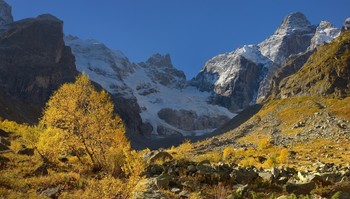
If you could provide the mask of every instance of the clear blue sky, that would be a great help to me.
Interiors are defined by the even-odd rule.
[[[346,18],[350,17],[350,0],[211,0],[87,0],[6,0],[13,8],[13,13],[15,20],[32,17],[45,13],[51,13],[65,22],[64,28],[65,34],[71,34],[85,39],[90,38],[97,39],[113,49],[122,51],[133,62],[146,61],[148,57],[157,52],[163,53],[170,53],[174,65],[185,72],[189,79],[198,73],[208,59],[218,54],[230,51],[244,44],[257,44],[273,33],[285,16],[292,12],[299,11],[304,13],[313,24],[317,24],[322,20],[328,20],[338,27],[342,25]]]

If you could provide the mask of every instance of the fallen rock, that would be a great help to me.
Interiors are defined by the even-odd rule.
[[[236,187],[236,195],[237,193],[240,197],[244,197],[248,191],[248,184],[245,185],[239,184],[233,187],[235,189]]]
[[[186,191],[182,191],[179,193],[179,197],[182,198],[189,198],[190,196],[190,194]]]
[[[41,195],[48,196],[46,197],[53,198],[58,198],[58,197],[60,193],[61,189],[60,187],[57,187],[53,188],[49,188],[41,192]]]
[[[278,168],[274,167],[271,169],[271,173],[276,180],[279,176],[280,176],[281,172]]]
[[[172,160],[173,159],[172,154],[171,156],[168,152],[162,151],[150,151],[152,152],[145,153],[143,156],[144,161],[145,161],[149,164],[154,163],[158,161],[163,161],[163,162]]]
[[[239,184],[248,184],[252,182],[259,177],[258,173],[250,169],[241,169],[237,170],[233,170],[230,175],[231,179],[232,177],[234,181]]]
[[[187,168],[188,172],[195,173],[197,170],[196,166],[192,165],[189,165]]]
[[[306,172],[299,171],[298,173],[298,177],[300,181],[304,183],[312,181],[315,177],[315,174],[311,174]]]
[[[311,191],[316,188],[316,186],[315,182],[299,183],[295,183],[287,182],[285,186],[285,191],[289,193],[290,194],[294,193],[295,194],[299,195],[304,194],[310,194]]]
[[[165,197],[158,189],[155,183],[155,178],[147,178],[142,180],[134,187],[134,191],[132,194],[132,199],[143,199],[147,198],[152,199],[158,199],[165,198]]]
[[[315,178],[311,181],[313,181],[317,184],[322,186],[326,186],[337,183],[338,182],[342,180],[342,176],[340,174],[334,173],[323,173],[315,176]]]
[[[199,163],[198,163],[196,167],[198,175],[199,174],[205,174],[209,175],[212,174],[213,170],[213,168],[211,166],[209,161],[203,161]]]
[[[149,165],[146,169],[146,173],[145,171],[147,177],[152,177],[157,176],[163,173],[164,172],[164,168],[161,166],[157,164],[151,164],[153,165]]]
[[[181,190],[180,188],[172,188],[171,191],[172,192],[176,194],[178,194],[182,191]]]
[[[260,177],[264,180],[263,181],[267,182],[272,183],[274,177],[273,176],[270,172],[260,172],[258,173],[259,177]]]
[[[305,122],[301,121],[297,123],[292,127],[294,128],[298,128],[305,127]]]
[[[168,188],[170,181],[171,183],[172,177],[172,176],[166,173],[165,173],[161,174],[161,175],[157,177],[155,182],[157,186],[157,187],[162,188]]]

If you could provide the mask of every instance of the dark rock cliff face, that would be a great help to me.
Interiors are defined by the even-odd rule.
[[[271,79],[270,83],[269,90],[266,95],[267,97],[260,101],[261,102],[266,102],[269,100],[276,98],[280,98],[279,85],[282,80],[287,77],[297,72],[305,63],[315,50],[311,50],[313,51],[308,51],[304,53],[296,55],[290,57],[286,60],[286,64],[279,70],[277,71]]]
[[[240,65],[240,68],[235,77],[223,88],[217,93],[225,93],[225,95],[214,94],[210,101],[211,103],[220,105],[225,107],[232,111],[238,110],[248,106],[252,101],[257,94],[257,90],[259,83],[262,74],[264,69],[261,64],[257,64],[251,61],[246,59],[241,55],[236,61],[238,62],[237,65]]]
[[[75,66],[75,59],[71,52],[70,48],[65,45],[63,38],[63,22],[51,15],[41,15],[36,18],[23,20],[5,25],[0,35],[0,89],[3,94],[1,97],[2,101],[0,110],[8,110],[4,112],[0,112],[0,116],[20,122],[26,122],[31,123],[36,122],[44,105],[54,90],[64,83],[73,81],[77,73]],[[10,110],[14,108],[11,104],[10,106],[11,101],[17,101],[16,110]],[[22,109],[27,111],[20,112]]]
[[[313,54],[310,57],[302,68],[296,73],[282,80],[279,86],[279,91],[274,95],[278,98],[286,98],[292,96],[324,96],[341,98],[350,96],[350,32],[346,31],[329,44],[322,46]]]
[[[7,23],[12,23],[13,21],[12,11],[12,7],[3,0],[0,0],[0,25],[9,24]]]

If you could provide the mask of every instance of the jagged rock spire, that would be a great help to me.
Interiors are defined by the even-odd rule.
[[[288,32],[295,30],[303,29],[309,27],[311,24],[304,14],[300,12],[294,12],[285,17],[281,24],[276,31],[275,34],[285,34]]]
[[[13,21],[12,11],[12,7],[3,0],[0,0],[0,25],[9,24],[7,23],[12,23]]]

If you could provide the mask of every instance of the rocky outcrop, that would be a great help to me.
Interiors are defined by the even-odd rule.
[[[184,110],[183,109],[179,110],[176,110],[168,108],[163,108],[165,109],[161,109],[158,113],[159,118],[164,120],[165,121],[169,124],[179,129],[187,131],[200,130],[210,129],[214,129],[226,123],[230,118],[229,118],[225,116],[213,116],[213,117],[205,115],[206,116],[199,116],[196,112]]]
[[[283,64],[286,58],[293,54],[297,54],[305,51],[310,46],[312,38],[315,32],[315,26],[312,26],[311,24],[305,16],[305,15],[299,12],[295,12],[297,13],[292,13],[286,17],[284,19],[281,24],[272,36],[267,39],[259,44],[260,50],[263,55],[269,58],[275,63],[279,65]]]
[[[121,117],[126,125],[127,133],[134,144],[136,139],[140,141],[147,139],[138,135],[144,135],[148,136],[157,135],[163,136],[176,135],[181,137],[183,134],[202,133],[206,133],[222,124],[218,119],[231,118],[235,115],[222,107],[212,105],[207,102],[211,93],[199,92],[197,89],[187,85],[187,81],[183,72],[176,69],[173,65],[169,54],[164,55],[156,54],[150,57],[147,61],[139,63],[132,63],[119,51],[109,49],[106,45],[94,40],[83,40],[73,36],[66,36],[65,39],[67,45],[71,46],[73,52],[76,57],[76,62],[78,71],[86,73],[92,81],[96,82],[109,92],[112,96],[116,111]],[[159,112],[163,109],[170,109],[177,110],[182,109],[195,114],[196,125],[190,127],[178,126],[171,122],[167,122],[159,117]],[[214,119],[214,122],[209,122],[208,128],[204,129],[200,122],[205,123],[210,119]],[[172,117],[177,119],[182,117],[177,114],[165,117],[168,118]]]
[[[22,122],[27,122],[32,123],[38,120],[41,110],[50,96],[61,84],[73,81],[77,73],[74,62],[75,60],[69,47],[65,46],[63,39],[63,22],[51,15],[42,15],[35,18],[27,19],[5,25],[5,29],[0,34],[0,93],[2,94],[0,98],[0,108],[2,117]]]
[[[342,27],[341,31],[344,32],[350,30],[350,18],[347,18]]]
[[[281,96],[277,96],[280,94],[279,89],[279,85],[282,80],[287,77],[295,73],[300,70],[301,67],[305,64],[308,59],[314,52],[314,50],[303,53],[297,55],[291,56],[286,60],[286,64],[274,74],[270,81],[270,86],[267,88],[269,89],[266,93],[266,99],[265,97],[258,100],[257,102],[262,102],[267,101],[271,99],[279,98]]]
[[[168,87],[182,88],[185,86],[186,82],[186,77],[183,71],[177,70],[177,69],[173,67],[169,53],[164,56],[160,54],[156,54],[152,56],[145,62],[139,63],[139,65],[150,70],[149,72],[149,76],[153,81],[158,82],[162,85]]]
[[[213,97],[211,102],[228,108],[232,111],[239,110],[257,102],[263,101],[269,93],[271,82],[274,77],[275,72],[284,67],[290,56],[296,56],[307,52],[308,50],[312,50],[320,44],[329,42],[339,35],[339,29],[335,28],[328,22],[322,22],[317,26],[312,25],[302,13],[298,12],[292,13],[285,18],[274,33],[264,41],[257,45],[250,45],[241,47],[234,51],[225,54],[219,55],[207,61],[201,72],[191,81],[191,84],[203,91],[213,92]],[[249,73],[241,72],[245,70],[249,71]]]
[[[314,49],[318,46],[322,44],[331,42],[334,38],[338,37],[341,31],[339,28],[335,28],[330,22],[326,21],[321,21],[319,25],[317,26],[315,34],[312,39],[311,42],[311,44],[308,49],[310,50]]]
[[[282,80],[279,86],[280,94],[280,98],[285,98],[298,95],[319,96],[345,97],[350,96],[349,86],[350,88],[350,53],[349,55],[350,47],[350,32],[345,32],[331,43],[322,47],[315,52],[298,72]]]
[[[259,84],[265,74],[267,69],[271,63],[271,61],[262,55],[259,51],[257,46],[248,45],[238,49],[236,51],[225,54],[219,55],[206,62],[205,66],[202,70],[190,83],[203,91],[210,91],[214,94],[210,100],[211,103],[226,107],[232,111],[235,111],[248,106],[250,103],[255,102],[258,90]]]
[[[236,193],[235,197],[249,198],[248,190],[252,191],[260,189],[262,184],[264,185],[263,191],[273,187],[274,191],[284,189],[288,194],[305,195],[315,193],[316,188],[325,188],[328,186],[334,188],[329,191],[323,197],[331,196],[340,190],[342,190],[341,186],[336,186],[341,184],[346,187],[349,180],[350,168],[334,165],[321,165],[314,170],[306,171],[298,171],[292,168],[278,168],[274,167],[270,169],[260,169],[253,167],[240,167],[234,164],[226,164],[221,162],[214,164],[207,160],[199,162],[194,162],[183,160],[173,160],[158,164],[151,163],[146,169],[143,175],[145,177],[136,187],[140,187],[143,185],[146,189],[138,189],[133,198],[147,197],[161,198],[160,193],[164,193],[164,190],[171,192],[181,198],[189,198],[181,195],[188,191],[193,192],[201,190],[206,186],[225,184],[229,186],[231,191]],[[303,176],[299,175],[303,172]]]
[[[7,4],[4,0],[0,0],[0,26],[5,24],[12,23],[13,21],[12,10],[11,6]]]
[[[258,94],[257,101],[260,101],[264,99],[270,89],[271,80],[276,72],[285,65],[286,61],[291,55],[295,55],[306,52],[309,47],[310,47],[312,38],[314,37],[316,27],[312,25],[305,16],[305,15],[299,12],[295,12],[297,13],[292,13],[285,18],[274,34],[259,44],[260,50],[263,55],[271,59],[273,63],[260,83],[259,88]]]

